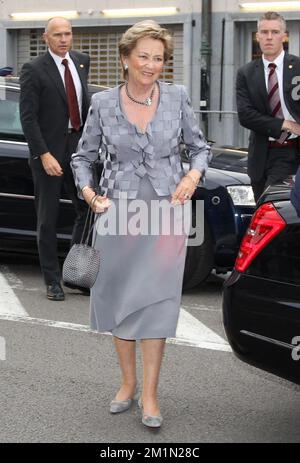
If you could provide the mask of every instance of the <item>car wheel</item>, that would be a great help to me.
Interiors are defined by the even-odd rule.
[[[194,287],[205,281],[210,274],[213,268],[214,258],[214,245],[209,226],[204,219],[204,239],[203,243],[199,246],[188,246],[187,251],[183,281],[183,288],[184,290],[193,288]]]

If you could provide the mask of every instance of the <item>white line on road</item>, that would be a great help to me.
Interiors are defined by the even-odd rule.
[[[9,284],[10,288],[14,289],[18,289],[22,290],[24,287],[23,282],[18,278],[16,274],[12,273],[6,265],[0,265],[0,272],[5,278]]]
[[[27,316],[28,314],[18,298],[15,294],[10,285],[6,279],[3,274],[0,273],[0,315],[5,314],[11,314],[23,316]]]
[[[215,312],[221,312],[221,308],[216,308],[212,306],[207,306],[191,303],[193,304],[185,304],[181,306],[183,309],[192,310],[204,311]]]
[[[9,285],[11,289],[16,289],[22,291],[24,290],[29,291],[39,291],[40,289],[41,288],[35,287],[27,287],[29,286],[24,287],[24,283],[17,276],[17,275],[10,271],[9,268],[5,265],[0,265],[0,274],[4,274],[3,275],[9,284]]]
[[[5,277],[0,271],[0,319],[26,323],[73,330],[86,332],[91,331],[88,325],[84,325],[29,317],[29,315],[12,289],[12,285],[15,289],[19,289],[23,287],[22,281],[17,278],[17,276],[10,272],[8,268],[1,266],[0,270],[4,271]],[[220,336],[206,326],[188,312],[182,307],[181,307],[178,325],[176,334],[176,338],[168,338],[167,342],[178,345],[192,346],[202,348],[230,352],[231,349],[228,343]]]
[[[43,319],[26,316],[20,316],[13,314],[0,314],[0,320],[3,320],[19,322],[30,324],[45,326],[58,328],[67,329],[75,331],[81,331],[86,332],[91,331],[88,325],[75,324],[67,322],[63,322],[59,321]]]
[[[201,348],[231,352],[230,346],[220,337],[206,327],[201,322],[197,322],[202,326],[198,327],[203,333],[202,338],[198,333],[198,337],[194,339],[190,338],[183,328],[180,328],[180,324],[178,325],[180,333],[185,333],[186,338],[180,334],[175,338],[168,338],[167,343],[186,346],[191,346]],[[13,314],[6,314],[2,313],[0,316],[0,320],[4,320],[24,323],[57,328],[71,330],[75,331],[97,333],[97,332],[90,329],[88,325],[75,324],[67,322],[63,322],[51,320],[30,317],[28,316],[20,316]],[[194,325],[196,319],[192,316]],[[112,335],[109,333],[100,333],[106,335]],[[182,311],[181,316],[182,318]]]
[[[1,361],[5,361],[6,359],[6,341],[4,337],[0,336],[0,359]]]
[[[231,349],[228,343],[220,336],[210,329],[196,318],[192,316],[189,312],[181,308],[180,313],[178,325],[176,333],[176,338],[171,338],[173,341],[169,341],[176,344],[179,343],[182,345],[188,345],[208,349],[227,351],[231,352]]]

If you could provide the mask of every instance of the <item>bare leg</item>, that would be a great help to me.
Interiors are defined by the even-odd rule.
[[[122,376],[122,384],[114,400],[120,400],[118,401],[126,400],[133,397],[135,392],[136,386],[136,341],[126,340],[114,337],[114,341],[116,350],[118,355]]]
[[[160,413],[157,397],[157,391],[161,364],[165,345],[165,339],[143,339],[141,343],[143,366],[143,388],[141,397],[144,411],[147,414],[154,416],[159,415]]]

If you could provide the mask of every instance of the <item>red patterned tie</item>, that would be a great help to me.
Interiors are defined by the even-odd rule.
[[[62,63],[65,67],[65,73],[64,77],[69,111],[69,115],[72,126],[76,131],[79,131],[81,125],[80,116],[76,91],[72,75],[69,68],[67,59],[62,59]]]
[[[278,81],[277,77],[276,68],[277,67],[275,63],[271,63],[267,66],[269,67],[268,84],[268,99],[272,114],[273,117],[284,119],[283,111],[282,110],[280,98]],[[288,134],[285,130],[281,135],[276,141],[281,144],[285,141],[288,136]]]

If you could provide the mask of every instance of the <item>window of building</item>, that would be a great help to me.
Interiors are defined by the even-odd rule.
[[[127,27],[91,27],[89,28],[73,28],[73,48],[89,54],[91,59],[90,64],[89,83],[111,87],[117,85],[121,82],[121,68],[119,60],[118,45],[121,36]],[[18,74],[23,64],[46,52],[46,46],[42,39],[43,29],[26,29],[18,31]],[[173,32],[174,42],[174,54],[165,67],[161,79],[173,83],[183,83],[183,25],[166,26]]]

